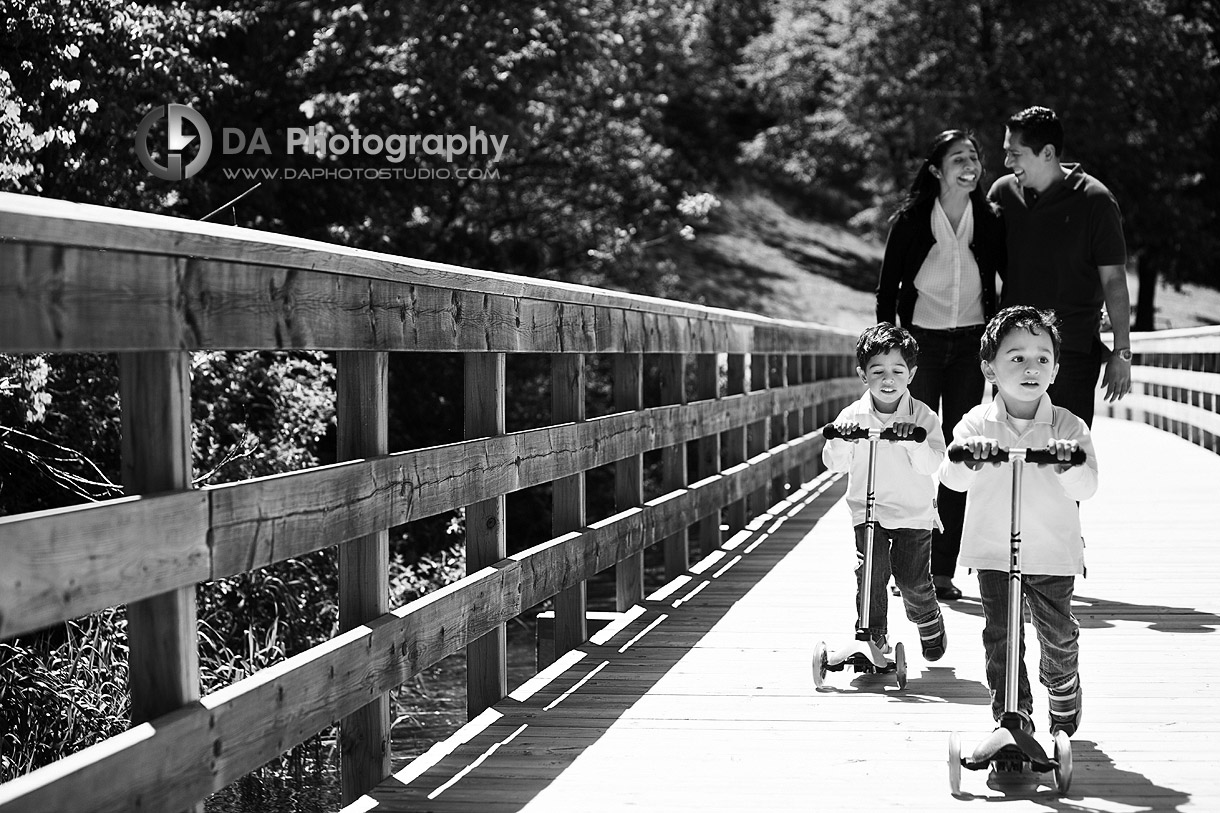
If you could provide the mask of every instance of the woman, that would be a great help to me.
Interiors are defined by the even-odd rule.
[[[984,380],[979,361],[979,343],[985,323],[996,311],[996,274],[1002,274],[1006,254],[1003,228],[998,210],[985,199],[982,187],[981,151],[973,135],[963,130],[946,130],[934,140],[902,206],[893,218],[876,292],[878,321],[903,325],[915,336],[920,349],[918,371],[910,386],[911,395],[941,414],[946,443],[952,441],[952,431],[965,412],[982,400]],[[939,600],[958,600],[962,593],[952,582],[960,546],[965,494],[940,487],[937,504],[944,530],[933,534],[931,570]]]

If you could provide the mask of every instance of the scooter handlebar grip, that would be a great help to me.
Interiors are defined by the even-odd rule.
[[[1078,448],[1073,452],[1069,461],[1060,461],[1055,453],[1044,449],[1026,450],[1025,461],[1032,464],[1068,465],[1075,466],[1084,464],[1088,457],[1083,450]],[[966,462],[974,460],[973,454],[967,447],[954,444],[947,449],[947,455],[951,462]],[[978,462],[1005,462],[1009,460],[1009,451],[1004,449],[999,449],[989,457],[981,459]]]
[[[823,438],[828,439],[840,439],[849,440],[868,439],[870,434],[868,428],[862,427],[851,433],[840,433],[833,424],[829,424],[822,428]],[[925,440],[927,435],[926,429],[922,427],[916,427],[905,437],[898,437],[892,429],[884,429],[880,434],[881,440],[921,442]]]
[[[1056,454],[1047,450],[1029,450],[1026,454],[1026,462],[1034,464],[1065,465],[1078,466],[1084,464],[1087,458],[1086,452],[1078,448],[1073,451],[1070,461],[1063,461],[1059,460]]]
[[[855,440],[868,438],[868,430],[862,427],[851,433],[842,433],[832,424],[828,424],[822,428],[823,437],[828,440],[832,439]]]
[[[927,429],[921,426],[917,426],[905,437],[898,437],[891,428],[881,431],[881,437],[882,441],[910,441],[914,443],[922,443],[927,436]]]
[[[975,459],[970,449],[965,446],[953,444],[949,446],[947,450],[947,456],[950,461],[955,462],[964,462],[971,461]],[[994,452],[990,457],[980,459],[979,462],[990,462],[994,461],[999,462],[1007,461],[1008,457],[1006,450],[1000,449]]]

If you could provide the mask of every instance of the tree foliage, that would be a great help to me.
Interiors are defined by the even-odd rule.
[[[1077,0],[1018,3],[994,0],[949,4],[926,0],[782,0],[776,28],[752,46],[758,58],[750,78],[762,88],[769,77],[758,65],[777,67],[790,80],[782,91],[790,109],[794,98],[806,107],[787,110],[769,133],[803,126],[813,133],[812,121],[846,122],[861,144],[856,153],[866,169],[876,208],[862,213],[859,220],[882,224],[918,167],[923,150],[937,132],[953,126],[974,130],[983,142],[990,178],[1005,172],[999,147],[1006,117],[1034,103],[1057,109],[1067,129],[1066,159],[1080,161],[1115,192],[1124,213],[1129,247],[1141,263],[1166,271],[1172,278],[1220,281],[1216,257],[1217,171],[1215,145],[1220,124],[1220,74],[1217,70],[1217,11],[1213,4],[1140,0]],[[859,176],[836,180],[808,169],[818,163],[777,141],[763,156],[797,165],[791,173],[803,183],[843,183],[858,188]],[[805,45],[809,55],[794,66],[767,56],[778,48],[787,56]]]

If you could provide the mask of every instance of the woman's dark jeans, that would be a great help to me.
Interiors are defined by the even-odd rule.
[[[912,326],[908,328],[920,347],[918,370],[910,386],[910,394],[940,414],[946,443],[951,442],[954,428],[966,412],[982,401],[985,383],[979,360],[979,347],[984,325],[948,330],[927,330]],[[966,494],[942,487],[938,491],[938,511],[944,531],[933,531],[931,569],[933,576],[953,577],[960,549]]]

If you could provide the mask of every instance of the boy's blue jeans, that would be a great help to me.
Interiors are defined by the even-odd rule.
[[[936,619],[940,614],[930,571],[931,529],[888,529],[875,525],[869,631],[875,636],[888,633],[888,583],[892,575],[901,594],[907,619],[918,624]],[[857,608],[862,590],[864,553],[867,540],[867,523],[855,526],[857,557]]]
[[[1074,576],[1058,576],[1023,574],[1024,603],[1028,607],[1041,647],[1039,681],[1047,687],[1060,685],[1077,675],[1079,648],[1079,624],[1070,611],[1074,589]],[[1005,709],[1005,673],[1007,650],[1008,608],[1008,575],[1007,571],[979,570],[978,577],[985,622],[983,634],[987,679],[992,695],[992,716],[998,720]],[[1024,623],[1022,619],[1021,628],[1017,710],[1032,713],[1032,696],[1025,662]]]

